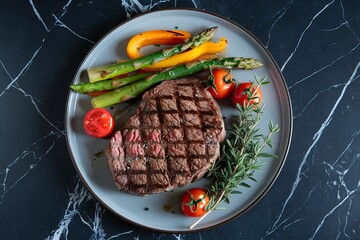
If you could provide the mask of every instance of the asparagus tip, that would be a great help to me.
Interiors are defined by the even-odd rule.
[[[73,91],[77,91],[79,88],[79,86],[75,85],[71,85],[69,86]]]

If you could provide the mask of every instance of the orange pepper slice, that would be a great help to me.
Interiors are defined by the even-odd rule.
[[[127,45],[127,54],[131,59],[135,59],[141,57],[140,48],[150,45],[173,45],[181,43],[190,38],[191,34],[189,32],[181,30],[151,30],[144,32],[140,33],[132,37],[129,41]]]

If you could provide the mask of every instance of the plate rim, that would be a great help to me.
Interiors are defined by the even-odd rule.
[[[246,33],[257,43],[266,54],[274,65],[275,68],[280,76],[281,81],[284,87],[288,102],[286,101],[289,111],[289,132],[287,136],[288,141],[287,141],[281,162],[273,177],[269,182],[267,187],[242,211],[220,222],[207,227],[184,230],[166,230],[145,225],[132,220],[120,214],[104,202],[92,189],[82,175],[78,166],[71,148],[68,133],[69,130],[68,125],[69,104],[71,89],[69,89],[65,107],[64,124],[66,143],[69,154],[78,176],[84,185],[93,197],[95,199],[108,210],[125,221],[139,227],[150,230],[159,232],[172,234],[177,233],[185,234],[189,233],[193,233],[210,230],[218,227],[230,222],[246,213],[258,204],[258,203],[268,192],[272,187],[280,174],[285,163],[290,149],[293,131],[293,110],[289,90],[284,77],[277,63],[271,54],[261,41],[252,33],[240,24],[217,13],[202,9],[179,7],[172,8],[163,8],[140,13],[125,20],[110,29],[100,38],[98,40],[83,58],[75,72],[72,82],[73,84],[82,66],[89,56],[105,38],[117,29],[129,22],[142,16],[158,12],[169,11],[179,11],[202,13],[209,15],[214,16],[232,24]]]

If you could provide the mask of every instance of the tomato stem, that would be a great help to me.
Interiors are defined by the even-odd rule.
[[[188,203],[183,203],[185,202],[181,203],[189,207],[191,212],[196,212],[198,209],[198,204],[202,202],[206,197],[207,192],[205,195],[200,196],[200,198],[199,199],[195,199],[193,195],[192,195],[190,191],[187,191],[190,197],[190,202]],[[195,209],[192,208],[195,207]]]

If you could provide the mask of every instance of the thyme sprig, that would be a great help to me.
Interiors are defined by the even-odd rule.
[[[258,105],[251,102],[255,101],[247,101],[242,105],[238,104],[237,107],[239,111],[237,116],[234,116],[234,121],[232,130],[228,134],[227,139],[222,143],[220,151],[220,157],[215,163],[209,171],[210,175],[213,179],[213,184],[209,190],[210,200],[206,207],[207,213],[200,218],[188,228],[192,229],[209,214],[225,201],[229,203],[229,198],[231,194],[240,194],[239,187],[243,187],[250,188],[250,185],[245,182],[247,180],[257,181],[254,177],[255,171],[259,170],[262,165],[259,161],[260,158],[271,157],[276,157],[275,155],[264,152],[265,147],[272,147],[272,135],[280,130],[277,124],[275,126],[271,120],[268,125],[268,133],[264,135],[260,133],[260,129],[258,126],[261,120],[261,116],[263,112],[263,105]],[[265,77],[260,77],[255,75],[255,79],[250,88],[245,91],[249,99],[255,99],[257,89],[262,85],[269,83]]]

